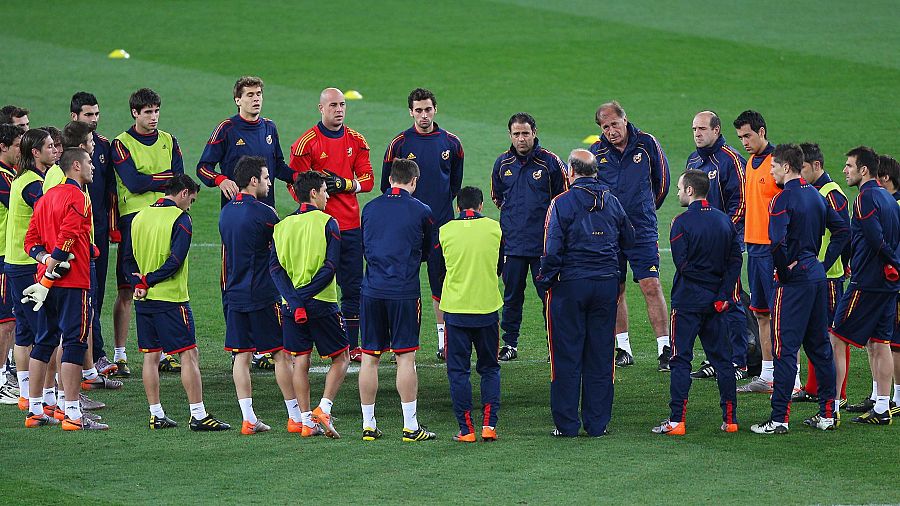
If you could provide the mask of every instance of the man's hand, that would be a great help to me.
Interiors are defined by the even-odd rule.
[[[326,179],[326,188],[329,193],[339,193],[354,192],[355,190],[354,180],[341,177],[333,172],[327,170],[323,170],[323,174]]]
[[[229,179],[224,179],[218,186],[224,196],[229,200],[233,198],[239,192],[239,188],[233,180]]]
[[[41,263],[44,263],[46,267],[45,275],[50,279],[55,280],[60,278],[69,272],[70,268],[71,268],[70,261],[74,259],[74,254],[69,253],[66,261],[61,261],[61,262],[55,259],[49,254],[45,256],[41,259]]]
[[[22,304],[34,303],[33,311],[39,311],[46,299],[49,292],[50,287],[52,287],[54,280],[49,278],[45,275],[40,281],[26,288],[22,293],[23,297],[21,300]]]
[[[146,298],[147,294],[147,289],[141,288],[135,288],[134,293],[134,298],[140,300]]]

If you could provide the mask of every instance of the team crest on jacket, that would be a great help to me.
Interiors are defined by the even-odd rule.
[[[600,159],[598,163],[601,164],[606,163],[608,162],[606,158],[604,157]]]
[[[267,134],[266,140],[267,144],[271,145],[272,143],[272,137],[270,133],[268,136]]]
[[[105,155],[101,154],[99,156],[99,161],[101,164],[105,164],[106,163],[105,159]]]
[[[450,150],[444,150],[441,154],[442,159],[444,160],[448,160],[450,156]]]
[[[413,153],[409,153],[406,158],[409,160],[415,160],[416,158],[415,154]]]
[[[717,175],[717,170],[712,170],[708,172],[708,177],[711,181],[712,180],[716,179]]]
[[[512,173],[510,169],[507,169],[504,174],[504,176],[512,176]]]
[[[540,180],[542,176],[542,169],[540,169],[532,173],[532,176],[534,180]]]
[[[640,163],[642,159],[642,154],[643,153],[639,152],[635,154],[633,158],[634,163]]]
[[[324,159],[327,158],[327,154],[323,151],[320,156],[320,159]]]
[[[347,150],[347,155],[348,157],[352,156],[352,147],[348,147]]]
[[[236,143],[236,146],[243,146],[245,145],[245,141],[241,138],[239,138]]]

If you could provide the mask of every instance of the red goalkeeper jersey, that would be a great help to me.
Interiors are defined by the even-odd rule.
[[[309,170],[322,171],[327,170],[343,178],[354,179],[360,184],[360,192],[368,192],[372,190],[374,183],[373,171],[369,156],[369,147],[362,135],[344,125],[336,132],[327,129],[320,121],[316,126],[309,129],[291,146],[290,167],[297,172],[304,172]],[[349,192],[330,195],[325,212],[336,219],[341,231],[360,228],[360,217],[359,204],[355,193]]]

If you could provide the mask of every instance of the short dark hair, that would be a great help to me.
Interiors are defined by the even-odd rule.
[[[408,99],[408,107],[411,111],[413,108],[413,102],[418,101],[431,100],[432,106],[436,108],[437,104],[435,95],[429,90],[424,88],[416,88],[409,94]]]
[[[596,124],[600,125],[600,115],[603,110],[608,109],[612,109],[616,114],[620,118],[626,118],[626,113],[618,101],[613,100],[609,102],[604,103],[599,106],[595,113],[595,120]]]
[[[800,174],[804,159],[804,155],[802,149],[797,144],[789,143],[785,143],[776,145],[772,154],[773,160],[779,163],[788,165],[792,173]]]
[[[93,94],[83,91],[79,91],[73,95],[70,104],[70,111],[74,114],[81,114],[83,106],[94,106],[99,104],[96,98]]]
[[[13,105],[6,105],[0,109],[0,124],[12,123],[13,118],[20,118],[29,114],[30,110]]]
[[[512,132],[511,131],[512,124],[527,124],[531,127],[532,131],[536,131],[536,122],[533,116],[526,112],[518,112],[511,116],[508,122],[508,131]]]
[[[178,194],[184,190],[188,190],[189,194],[199,193],[200,189],[199,185],[189,176],[186,174],[175,174],[165,188],[165,194],[169,196],[173,196]]]
[[[799,146],[803,154],[804,162],[812,164],[813,162],[818,161],[824,168],[824,158],[818,143],[806,142],[799,145]]]
[[[245,155],[239,159],[233,171],[233,180],[239,189],[243,189],[250,185],[251,178],[261,179],[262,168],[266,166],[266,161],[263,157],[257,156],[249,156]]]
[[[78,121],[70,121],[64,128],[62,134],[62,146],[64,150],[77,147],[84,142],[92,133],[94,129],[92,125],[86,122]]]
[[[310,197],[309,195],[311,190],[320,190],[322,186],[326,181],[324,176],[321,173],[313,171],[305,171],[307,172],[298,173],[293,184],[294,191],[299,203],[309,202]]]
[[[56,127],[51,125],[47,125],[39,127],[39,128],[48,132],[55,144],[62,144],[62,131]]]
[[[234,98],[239,98],[242,96],[244,88],[254,87],[258,86],[262,89],[264,87],[264,83],[262,79],[258,77],[254,76],[241,76],[236,82],[233,88],[233,92]]]
[[[21,137],[24,133],[19,126],[7,123],[5,124],[0,124],[0,143],[9,148],[14,144],[16,138]]]
[[[420,171],[416,162],[412,160],[399,158],[395,158],[392,163],[391,168],[390,179],[393,183],[402,184],[408,184],[412,182],[413,178],[419,177]]]
[[[156,92],[148,88],[141,88],[130,95],[129,102],[130,110],[135,111],[139,114],[144,108],[151,106],[161,106],[161,98]],[[136,117],[135,113],[133,111],[131,116]]]
[[[766,123],[762,115],[758,112],[751,110],[747,110],[743,112],[734,120],[733,125],[735,129],[739,129],[745,125],[749,125],[750,129],[758,133],[761,128],[766,129],[766,136],[768,133]]]
[[[878,160],[879,160],[878,175],[880,177],[888,177],[895,188],[895,190],[900,190],[900,163],[893,157],[886,155],[879,155]]]
[[[683,188],[691,187],[694,191],[694,196],[701,198],[705,198],[708,194],[710,186],[709,177],[707,173],[703,171],[694,169],[689,169],[684,171],[681,177]]]
[[[855,158],[857,169],[863,166],[867,166],[870,177],[876,177],[879,172],[879,162],[877,153],[875,152],[873,148],[866,146],[859,146],[852,149],[846,153],[846,156]]]
[[[21,176],[25,171],[30,170],[37,172],[36,162],[32,152],[33,149],[42,150],[51,133],[39,128],[34,128],[25,132],[22,136],[20,147],[21,153],[17,173],[17,177]]]
[[[460,189],[457,195],[457,206],[460,210],[471,209],[476,209],[483,204],[484,199],[482,190],[473,186],[467,186]]]
[[[64,173],[68,173],[71,169],[75,160],[83,164],[90,159],[90,155],[83,148],[77,147],[70,148],[65,149],[58,163],[59,167],[63,170]]]
[[[579,176],[594,177],[598,172],[598,165],[595,157],[592,157],[590,162],[587,162],[575,156],[570,155],[568,162],[569,167],[572,174]]]

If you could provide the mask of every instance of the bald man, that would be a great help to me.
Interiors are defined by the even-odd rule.
[[[325,212],[335,218],[339,225],[341,249],[339,264],[336,268],[336,279],[341,289],[341,310],[350,342],[351,359],[358,362],[360,358],[359,341],[359,311],[360,287],[363,275],[363,254],[359,203],[356,194],[373,190],[374,181],[368,145],[363,135],[344,125],[346,106],[345,97],[341,90],[334,88],[327,88],[321,92],[318,107],[322,120],[309,129],[292,145],[289,165],[296,172],[316,171],[325,175],[329,201]]]

